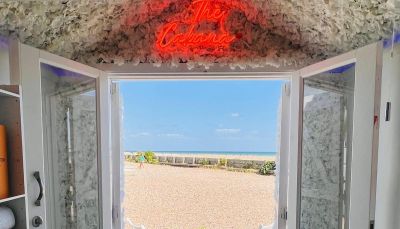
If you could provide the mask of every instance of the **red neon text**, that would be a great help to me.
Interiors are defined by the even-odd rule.
[[[207,48],[211,47],[216,48],[227,48],[235,38],[235,36],[233,36],[226,31],[224,27],[225,21],[228,15],[228,10],[225,5],[215,3],[210,0],[194,0],[190,6],[190,12],[191,17],[187,20],[177,21],[170,22],[163,26],[161,31],[158,36],[157,42],[157,46],[160,50],[171,51],[183,51],[190,47],[198,47]],[[208,21],[218,23],[219,31],[201,32],[196,31],[202,21]],[[181,31],[183,27],[184,32]]]

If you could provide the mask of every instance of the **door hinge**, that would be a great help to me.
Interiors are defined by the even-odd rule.
[[[284,86],[285,94],[288,96],[290,96],[290,84],[288,83],[287,82]]]
[[[112,211],[112,219],[113,223],[116,223],[119,217],[118,210],[117,211],[118,207],[117,206],[113,206]]]
[[[110,87],[110,94],[113,95],[116,93],[116,89],[117,85],[114,83],[112,83]]]
[[[280,218],[284,220],[287,220],[288,212],[287,214],[287,209],[288,208],[284,207],[282,208],[281,209]]]
[[[386,104],[385,115],[385,121],[390,121],[391,115],[391,102],[387,102]]]

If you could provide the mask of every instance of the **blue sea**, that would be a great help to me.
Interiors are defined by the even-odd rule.
[[[161,154],[197,154],[202,155],[200,154],[217,155],[237,155],[256,156],[266,156],[271,157],[276,156],[276,152],[246,152],[228,151],[153,151],[154,153]],[[130,151],[133,152],[137,152],[135,151]]]

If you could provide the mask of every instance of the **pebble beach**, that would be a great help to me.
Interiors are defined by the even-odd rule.
[[[274,191],[275,185],[275,176],[264,176],[253,173],[234,172],[217,169],[172,167],[174,166],[145,164],[143,169],[138,169],[138,164],[130,162],[125,162],[125,198],[123,204],[125,217],[137,225],[144,225],[146,229],[222,229],[226,228],[243,229],[258,229],[261,224],[268,225],[274,221],[275,209]],[[126,224],[126,228],[132,228]]]

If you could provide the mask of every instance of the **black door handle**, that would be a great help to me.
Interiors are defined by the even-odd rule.
[[[36,206],[41,206],[41,200],[43,196],[43,188],[41,180],[39,171],[35,171],[33,175],[38,183],[39,185],[40,192],[39,195],[36,200],[35,203]]]

